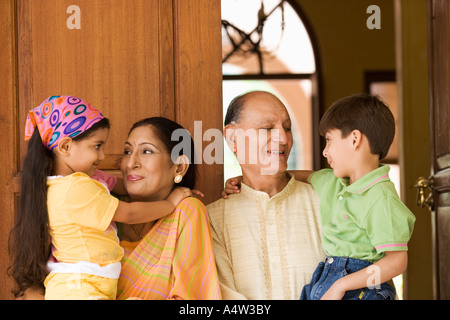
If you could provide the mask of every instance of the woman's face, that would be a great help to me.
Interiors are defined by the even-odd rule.
[[[171,160],[170,155],[165,146],[155,133],[155,128],[150,125],[137,127],[130,133],[124,146],[124,155],[121,164],[121,169],[123,176],[125,188],[133,201],[153,201],[166,199],[173,187],[176,167]]]

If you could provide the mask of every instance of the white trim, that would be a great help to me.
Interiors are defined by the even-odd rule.
[[[120,275],[121,269],[121,263],[119,262],[113,263],[102,267],[98,264],[85,261],[81,261],[76,263],[52,262],[50,260],[47,264],[48,272],[59,273],[80,273],[98,276],[114,279],[118,279]]]

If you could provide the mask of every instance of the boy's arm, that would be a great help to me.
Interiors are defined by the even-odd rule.
[[[238,176],[236,177],[230,178],[226,180],[224,189],[222,192],[222,197],[226,199],[227,199],[229,194],[235,194],[240,192],[240,184],[242,180],[242,176]],[[296,180],[304,182],[309,183],[308,179],[309,177],[314,171],[306,170],[289,170],[288,173],[292,174]]]
[[[192,196],[192,192],[189,188],[177,187],[169,195],[166,200],[147,202],[135,202],[129,203],[120,201],[113,218],[113,221],[131,224],[143,223],[153,221],[161,218],[173,212],[179,203],[186,197]]]
[[[378,285],[390,280],[405,271],[407,266],[407,251],[386,251],[384,257],[372,265],[356,272],[339,279],[331,286],[321,299],[324,300],[341,300],[346,291],[359,289],[365,287]]]
[[[306,170],[289,170],[288,173],[292,174],[296,180],[304,182],[309,183],[308,179],[311,174],[315,172],[314,171]]]
[[[222,192],[222,197],[225,199],[227,199],[229,194],[235,194],[240,192],[240,184],[242,180],[242,176],[238,176],[236,177],[230,178],[226,180],[224,189]]]

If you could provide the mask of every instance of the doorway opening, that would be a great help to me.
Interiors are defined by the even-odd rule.
[[[237,0],[233,1],[222,1],[222,47],[223,69],[223,113],[225,117],[228,106],[233,98],[246,92],[257,90],[261,90],[270,92],[277,96],[285,105],[291,117],[294,142],[288,164],[288,170],[301,169],[310,170],[319,169],[320,161],[320,147],[318,129],[319,114],[317,52],[311,34],[311,29],[305,19],[299,6],[294,2],[286,0]],[[224,142],[224,180],[242,174],[240,167],[234,155]]]

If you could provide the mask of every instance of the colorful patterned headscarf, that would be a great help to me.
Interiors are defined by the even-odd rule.
[[[99,121],[104,118],[101,112],[86,102],[74,96],[51,96],[45,100],[37,107],[29,111],[25,127],[25,140],[29,140],[37,126],[43,143],[46,148],[50,150],[56,147],[61,139],[65,137],[74,137],[86,131]]]

